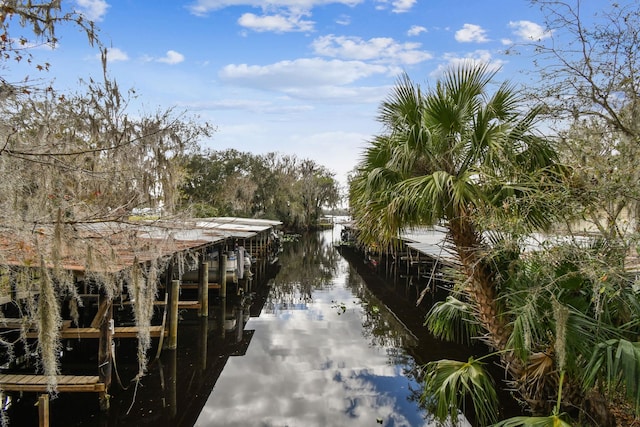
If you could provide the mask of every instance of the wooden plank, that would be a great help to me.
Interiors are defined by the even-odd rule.
[[[164,301],[158,300],[153,302],[154,306],[164,306],[166,303]],[[133,305],[133,302],[129,300],[121,303],[117,303],[117,305],[121,305],[119,304],[126,305]]]
[[[101,299],[97,312],[90,324],[91,328],[99,328],[102,323],[109,308],[111,304],[111,300],[105,297]],[[106,321],[109,322],[108,318]]]
[[[4,391],[43,392],[47,392],[47,376],[40,375],[0,374],[0,389]],[[105,387],[104,383],[99,382],[99,376],[83,376],[61,375],[57,377],[57,392],[105,392]]]
[[[0,321],[0,329],[21,329],[24,322],[26,325],[27,329],[34,329],[36,325],[32,322],[19,318],[2,318]],[[63,320],[62,325],[62,329],[67,328],[71,326],[72,320]]]
[[[100,328],[68,328],[62,330],[60,333],[60,339],[98,339],[100,335]],[[116,327],[113,336],[115,338],[137,338],[138,327]],[[150,335],[153,339],[161,335],[163,327],[160,325],[150,327]],[[37,332],[27,332],[27,338],[37,338]]]
[[[197,301],[186,300],[182,300],[178,302],[178,306],[181,308],[188,309],[200,309],[201,305],[201,303]]]
[[[196,283],[182,283],[180,286],[181,289],[198,289],[199,285]],[[208,289],[220,289],[221,285],[218,283],[209,283],[208,285]]]

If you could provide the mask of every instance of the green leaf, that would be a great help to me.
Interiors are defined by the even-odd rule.
[[[493,425],[490,427],[573,427],[573,425],[563,420],[560,415],[553,415],[545,417],[529,417],[523,416],[510,418]]]
[[[459,411],[465,409],[468,399],[473,406],[478,422],[482,425],[487,425],[496,420],[498,409],[497,397],[491,376],[485,371],[483,363],[471,357],[467,362],[463,362],[451,360],[442,360],[428,363],[425,367],[425,374],[423,395],[421,399],[436,419],[442,422],[458,419]]]
[[[619,384],[623,384],[627,398],[634,404],[636,416],[640,416],[640,342],[632,342],[622,338],[618,339],[611,339],[597,345],[585,370],[583,378],[586,388],[592,387],[599,380],[604,381],[607,386],[611,388],[617,388]]]
[[[469,305],[461,301],[450,295],[444,301],[440,301],[434,304],[426,316],[425,325],[434,336],[443,340],[469,344],[472,338],[478,336],[480,332],[479,326]]]

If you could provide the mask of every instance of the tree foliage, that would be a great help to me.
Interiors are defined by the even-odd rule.
[[[110,300],[124,291],[151,297],[137,299],[135,310],[139,332],[140,375],[144,374],[149,338],[150,305],[157,292],[157,268],[167,259],[159,259],[147,265],[136,265],[137,254],[149,252],[149,247],[131,234],[114,240],[113,235],[123,236],[130,215],[138,209],[156,209],[167,215],[173,212],[178,194],[177,187],[183,176],[179,159],[194,148],[199,138],[210,135],[210,126],[169,109],[151,114],[130,112],[134,91],[124,92],[106,71],[106,52],[102,50],[103,73],[98,80],[87,78],[75,93],[60,93],[48,84],[35,85],[26,81],[12,83],[3,77],[0,93],[0,225],[2,234],[0,263],[5,266],[0,273],[3,281],[9,277],[28,295],[25,302],[14,301],[21,317],[38,329],[37,352],[39,356],[38,365],[49,380],[50,387],[55,388],[55,375],[59,373],[59,332],[62,303],[81,304],[76,287],[78,277],[70,273],[69,264],[84,271],[80,278]],[[8,69],[10,60],[27,61],[42,69],[27,52],[33,37],[55,48],[58,25],[74,24],[87,34],[90,42],[96,41],[93,23],[84,20],[80,14],[62,12],[62,2],[3,1],[0,7],[0,50],[3,68]],[[134,261],[121,259],[119,247],[125,241]]]
[[[182,188],[183,205],[188,206],[196,205],[202,213],[214,212],[218,215],[231,216],[264,217],[283,221],[285,227],[293,229],[309,229],[316,225],[321,216],[323,208],[335,206],[339,200],[337,184],[331,172],[311,160],[301,160],[293,156],[274,153],[258,155],[230,149],[223,151],[212,151],[190,155],[187,159],[187,178]]]
[[[62,0],[43,0],[39,1],[23,0],[4,0],[0,5],[0,59],[4,64],[26,62],[39,71],[49,71],[50,64],[46,62],[39,62],[31,53],[34,47],[44,45],[55,49],[58,43],[57,30],[61,25],[73,25],[86,34],[90,45],[100,44],[97,34],[97,30],[93,22],[85,19],[82,15],[74,11],[63,11]],[[8,81],[4,76],[0,76],[0,97],[18,91],[27,92],[39,88],[33,84],[27,75],[22,81]]]
[[[640,309],[639,295],[625,269],[625,245],[605,234],[595,240],[574,236],[555,240],[541,232],[575,219],[566,212],[576,196],[574,167],[560,164],[552,139],[541,137],[534,127],[540,109],[525,110],[515,89],[504,83],[492,94],[487,91],[492,75],[485,66],[469,66],[446,73],[431,90],[425,92],[405,76],[399,80],[389,99],[382,104],[380,118],[387,130],[372,141],[351,183],[350,202],[364,243],[389,242],[404,228],[437,224],[448,227],[450,250],[457,255],[459,266],[451,279],[456,283],[452,297],[432,307],[425,324],[440,338],[468,339],[467,333],[486,342],[502,359],[509,379],[506,386],[516,392],[537,418],[511,420],[511,425],[562,423],[570,416],[587,425],[611,425],[610,408],[602,398],[615,399],[615,384],[623,384],[633,402],[638,388],[635,369],[621,369],[621,365],[635,367],[633,346],[618,346],[640,334],[635,318]],[[480,369],[469,371],[464,363],[431,363],[425,382],[425,402],[432,404],[440,421],[454,420],[460,397],[467,394],[481,420],[492,416],[486,402],[491,394],[480,394],[466,386],[487,373]],[[621,358],[605,356],[617,352]],[[602,390],[593,386],[606,385]]]
[[[533,0],[543,12],[550,38],[535,42],[535,64],[540,75],[539,82],[531,92],[531,96],[538,97],[545,105],[547,120],[560,138],[561,153],[574,170],[574,209],[584,221],[574,225],[575,231],[595,229],[606,237],[619,240],[639,229],[637,218],[640,211],[640,181],[637,166],[640,160],[640,6],[637,1],[609,1],[596,4],[582,0],[561,1],[553,0]]]

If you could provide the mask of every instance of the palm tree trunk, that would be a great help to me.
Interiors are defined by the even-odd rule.
[[[497,298],[494,272],[483,262],[482,255],[483,245],[479,234],[468,217],[463,215],[450,222],[450,233],[462,266],[464,274],[469,279],[465,290],[471,303],[475,306],[481,326],[486,330],[485,340],[494,350],[501,351],[507,350],[507,345],[511,331],[506,318],[502,315]],[[501,359],[508,370],[521,396],[529,405],[531,411],[535,414],[548,414],[556,399],[557,387],[534,389],[530,389],[521,381],[525,373],[526,367],[526,361],[521,360],[509,351],[501,353]],[[599,425],[606,426],[615,426],[614,418],[609,407],[602,403],[602,396],[592,391],[593,396],[589,398],[585,408],[595,420],[602,420]],[[563,395],[566,401],[574,403],[575,407],[580,407],[584,399],[584,394],[574,381],[567,379],[563,388]],[[557,383],[552,379],[557,373],[548,373],[551,377],[547,379],[552,385]],[[536,395],[536,391],[546,393],[544,397]]]
[[[479,235],[471,221],[465,215],[450,221],[450,231],[453,242],[462,265],[463,271],[468,280],[465,290],[471,302],[475,305],[481,325],[487,332],[486,341],[494,349],[500,351],[505,349],[510,335],[510,329],[505,319],[500,313],[496,292],[496,285],[493,271],[483,262],[481,253],[483,246]]]

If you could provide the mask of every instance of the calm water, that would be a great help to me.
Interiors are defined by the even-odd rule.
[[[137,389],[132,385],[124,392],[114,379],[112,406],[108,415],[99,414],[96,396],[91,394],[63,395],[51,402],[52,425],[57,426],[325,426],[428,426],[428,416],[417,402],[420,387],[415,378],[417,367],[426,361],[463,354],[465,349],[425,339],[422,325],[424,310],[415,309],[416,290],[408,280],[391,282],[369,277],[366,284],[362,277],[369,271],[365,265],[351,266],[331,244],[340,237],[339,226],[333,230],[305,236],[298,242],[286,243],[277,264],[259,266],[246,298],[228,298],[226,302],[212,301],[209,319],[198,319],[193,312],[183,311],[176,352],[164,351],[159,359],[151,364],[148,375]],[[10,412],[12,425],[22,426],[37,425],[37,410],[32,406],[34,398],[26,395]],[[125,387],[136,372],[131,354],[134,343],[122,341],[117,348],[117,369]],[[95,369],[95,360],[86,360],[87,370]]]
[[[359,276],[330,246],[332,234],[328,232],[320,235],[318,240],[308,239],[301,243],[302,248],[289,248],[282,255],[282,269],[270,284],[270,292],[259,317],[250,319],[244,329],[256,330],[245,356],[229,360],[197,421],[196,426],[224,425],[229,426],[374,426],[380,423],[387,426],[426,426],[425,414],[415,402],[415,393],[419,388],[411,374],[416,368],[414,360],[403,349],[416,343],[415,337],[369,292]]]

